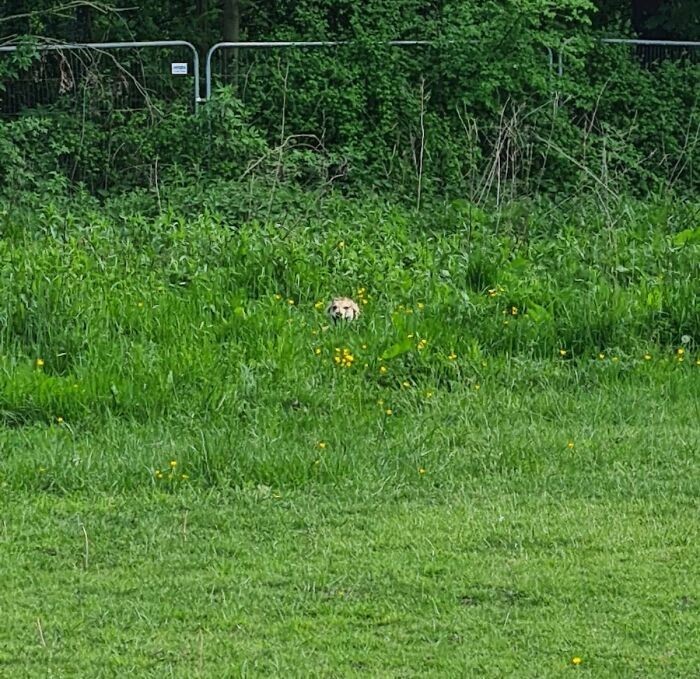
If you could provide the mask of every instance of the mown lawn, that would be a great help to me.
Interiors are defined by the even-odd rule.
[[[308,451],[292,427],[278,454],[290,461],[294,450],[313,467],[316,457],[348,456],[373,471],[355,473],[340,464],[336,476],[295,483],[288,477],[251,481],[235,487],[209,484],[187,460],[171,460],[190,467],[187,481],[153,480],[154,449],[185,450],[194,458],[198,436],[172,426],[133,427],[114,423],[110,431],[76,433],[72,450],[59,427],[2,434],[5,469],[42,450],[80,475],[71,454],[92,444],[97,455],[112,459],[116,489],[42,490],[5,487],[2,495],[0,675],[5,676],[361,676],[502,676],[693,677],[700,659],[696,632],[700,625],[697,456],[699,447],[697,376],[690,370],[656,384],[630,383],[627,388],[594,387],[579,394],[579,406],[552,413],[553,402],[572,404],[571,395],[551,390],[515,391],[509,404],[500,393],[491,421],[488,387],[476,403],[470,393],[456,394],[427,414],[406,415],[405,431],[374,440],[344,427],[324,431],[331,442],[346,434],[347,446]],[[433,444],[421,462],[411,444],[431,430]],[[116,470],[122,465],[137,479],[129,491]],[[34,458],[36,483],[45,475]],[[245,453],[231,446],[225,453],[234,458]],[[169,468],[169,452],[160,467]]]

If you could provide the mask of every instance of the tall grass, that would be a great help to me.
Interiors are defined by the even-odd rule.
[[[140,419],[249,409],[256,403],[338,398],[358,390],[372,398],[389,390],[447,390],[476,381],[484,365],[524,358],[582,367],[592,361],[607,362],[616,372],[644,367],[650,356],[690,367],[695,361],[700,329],[698,246],[687,234],[697,226],[697,211],[685,204],[621,204],[615,214],[601,214],[587,206],[514,206],[494,215],[468,205],[439,206],[422,214],[378,201],[329,198],[311,215],[284,223],[251,220],[231,225],[225,214],[212,209],[192,217],[169,205],[151,218],[134,211],[98,208],[90,203],[36,208],[4,206],[0,212],[0,276],[0,413],[5,424],[88,420],[114,415]],[[364,301],[362,318],[355,324],[332,326],[322,312],[326,300],[340,293]],[[334,363],[334,355],[345,348],[355,357],[350,368]]]

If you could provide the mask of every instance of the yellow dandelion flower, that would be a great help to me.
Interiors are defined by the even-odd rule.
[[[605,354],[601,352],[598,355],[599,360],[604,360],[605,358]]]
[[[291,298],[287,300],[287,304],[291,306],[295,304],[295,301]]]
[[[677,356],[684,356],[685,352],[685,350],[683,347],[679,347],[676,351]]]
[[[431,390],[429,390],[425,392],[425,397],[428,399],[432,398],[434,394],[435,393]]]
[[[568,441],[567,446],[568,449],[572,449],[576,446],[575,445],[573,441]]]
[[[327,447],[327,443],[324,441],[319,441],[317,445],[319,449],[324,449]]]
[[[425,304],[421,302],[418,302],[417,304],[417,308],[420,310],[424,310],[425,308]]]
[[[393,411],[391,408],[387,408],[385,411],[385,413],[387,416],[391,416],[393,415]]]
[[[361,347],[364,351],[365,350],[368,348],[368,345],[366,344],[362,344]]]
[[[170,467],[174,469],[177,465],[178,464],[176,460],[171,460],[170,463]]]
[[[647,353],[645,353],[643,357],[644,360],[646,361],[650,361],[652,358],[651,354]]]
[[[320,355],[321,353],[321,348],[318,347],[314,349],[315,356],[316,355]]]
[[[406,380],[405,379],[402,383],[402,386],[405,388],[410,388],[411,386],[410,382]]]
[[[37,358],[35,362],[36,367],[40,369],[43,368],[43,367],[45,364],[44,360],[41,358]]]
[[[559,351],[559,355],[562,357],[565,357],[568,353],[568,351],[564,349],[560,349]]]
[[[340,249],[344,249],[345,247],[345,243],[344,241],[340,241],[337,246],[339,250]]]
[[[428,343],[426,339],[421,339],[418,343],[416,348],[420,351],[424,350],[427,346]]]
[[[514,306],[511,306],[510,310],[510,314],[513,316],[517,316],[519,312],[519,311],[518,307]]]
[[[278,293],[274,295],[274,299],[278,301],[282,299],[282,295]]]
[[[475,383],[473,388],[478,391],[479,390],[481,385],[479,383]]]
[[[385,374],[389,371],[388,370],[386,366],[380,366],[379,370],[380,374],[384,375]]]
[[[185,474],[182,474],[181,477],[182,480],[187,480],[189,479],[189,475]]]
[[[314,304],[314,308],[318,310],[322,309],[324,306],[324,302],[322,301],[318,301]]]
[[[448,359],[453,361],[454,360],[458,357],[457,356],[454,352],[452,352],[448,355]]]
[[[581,657],[576,656],[572,658],[571,663],[576,666],[581,665],[583,661]]]
[[[64,419],[60,416],[56,418],[56,421],[58,425],[62,425],[64,423]]]
[[[418,473],[421,475],[423,475],[426,473],[426,469],[423,467],[419,467],[418,469]]]

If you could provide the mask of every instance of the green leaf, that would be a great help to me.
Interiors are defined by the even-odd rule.
[[[673,244],[677,246],[681,246],[700,242],[700,227],[699,227],[692,229],[692,228],[681,231],[674,236],[673,240]]]
[[[388,360],[408,352],[413,348],[413,343],[412,339],[406,338],[406,339],[394,344],[384,351],[380,357],[384,360]]]

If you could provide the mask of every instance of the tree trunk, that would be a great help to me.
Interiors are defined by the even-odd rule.
[[[222,34],[224,42],[240,42],[240,37],[241,9],[240,0],[223,0],[222,27]],[[235,89],[238,90],[239,70],[239,50],[235,47],[232,51],[232,83]]]

